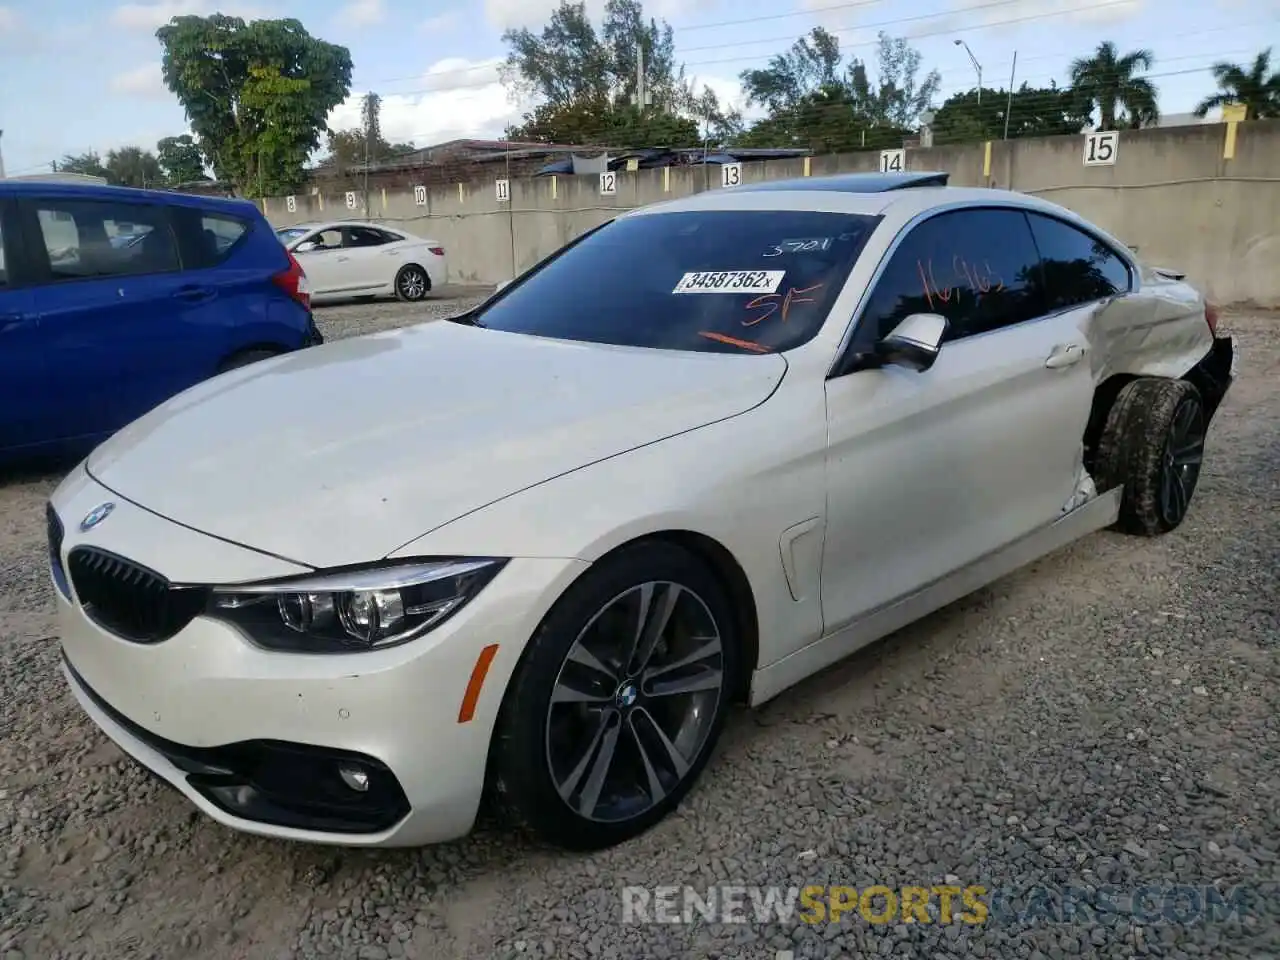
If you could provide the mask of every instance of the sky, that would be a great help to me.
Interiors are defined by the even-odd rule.
[[[159,138],[188,132],[183,110],[162,83],[156,28],[175,15],[220,12],[246,17],[297,17],[313,35],[349,47],[355,66],[351,98],[329,117],[334,129],[359,125],[359,97],[373,89],[383,98],[382,127],[386,139],[427,145],[455,138],[497,136],[533,105],[513,101],[498,79],[504,29],[523,26],[539,29],[559,0],[137,0],[0,0],[0,146],[9,175],[48,170],[50,162],[67,154],[137,145],[152,149]],[[1188,112],[1215,87],[1208,69],[1215,61],[1249,62],[1264,46],[1275,45],[1273,66],[1280,70],[1280,0],[797,0],[646,0],[646,10],[675,27],[676,54],[691,75],[730,102],[740,102],[739,72],[758,67],[817,24],[836,31],[848,55],[873,60],[876,32],[907,37],[942,78],[941,99],[976,85],[976,70],[958,39],[967,42],[989,88],[1007,86],[1017,52],[1016,84],[1064,83],[1069,62],[1109,39],[1125,51],[1144,46],[1155,53],[1154,77],[1164,114]],[[597,17],[605,0],[587,0]]]

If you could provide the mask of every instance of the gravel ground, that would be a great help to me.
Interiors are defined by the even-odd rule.
[[[762,710],[733,718],[715,760],[678,814],[630,845],[587,857],[550,852],[484,825],[467,841],[417,851],[357,852],[285,844],[237,835],[213,823],[132,766],[80,715],[56,671],[58,653],[45,570],[42,507],[56,477],[13,477],[0,491],[0,960],[313,958],[678,957],[985,957],[1276,957],[1280,951],[1275,895],[1280,844],[1280,725],[1276,714],[1280,647],[1280,317],[1256,314],[1227,319],[1244,348],[1239,382],[1219,415],[1196,503],[1184,528],[1154,542],[1101,533],[960,602],[788,692]],[[991,889],[1115,885],[1110,923],[871,924],[851,914],[841,925],[786,923],[623,925],[620,886],[688,884],[700,890],[714,884],[983,885]],[[1226,921],[1171,924],[1129,915],[1125,891],[1145,884],[1248,885],[1267,897]],[[457,309],[457,300],[416,307],[376,304],[324,309],[320,325],[333,338]]]

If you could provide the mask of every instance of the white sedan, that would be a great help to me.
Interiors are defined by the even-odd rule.
[[[308,279],[313,302],[360,297],[394,296],[407,301],[423,300],[430,291],[444,285],[446,278],[446,255],[443,246],[435,240],[419,238],[401,230],[374,223],[350,221],[294,225],[276,230],[277,236],[299,261]]]
[[[366,846],[422,845],[468,833],[485,796],[556,844],[593,849],[631,838],[671,812],[702,771],[734,700],[758,705],[830,663],[1046,553],[1106,525],[1149,537],[1180,525],[1197,484],[1209,422],[1234,377],[1234,342],[1215,333],[1217,314],[1177,275],[1145,266],[1114,238],[1053,203],[999,190],[946,188],[944,174],[818,178],[711,192],[630,212],[582,237],[462,317],[336,343],[255,364],[191,389],[119,432],[62,482],[48,508],[50,553],[67,679],[81,706],[125,750],[226,826],[282,838]]]

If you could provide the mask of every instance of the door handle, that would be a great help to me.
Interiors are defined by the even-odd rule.
[[[1062,369],[1073,365],[1082,360],[1086,352],[1085,348],[1079,344],[1072,343],[1055,347],[1045,362],[1045,367],[1051,369]]]
[[[184,286],[177,289],[174,293],[174,297],[180,299],[191,302],[202,302],[213,298],[217,293],[211,288],[200,286]]]

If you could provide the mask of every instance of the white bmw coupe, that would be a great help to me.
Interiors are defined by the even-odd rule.
[[[415,846],[467,834],[486,796],[556,844],[595,849],[631,838],[668,814],[696,781],[735,700],[757,705],[832,662],[1069,541],[1110,525],[1144,536],[1171,531],[1185,518],[1202,462],[1207,426],[1235,375],[1232,338],[1215,335],[1216,313],[1177,274],[1145,266],[1119,241],[1055,204],[1001,190],[948,188],[945,174],[848,175],[744,186],[638,209],[584,235],[455,320],[328,344],[240,369],[190,389],[118,433],[61,483],[47,513],[66,678],[84,710],[122,748],[224,825],[276,837],[354,845]]]

